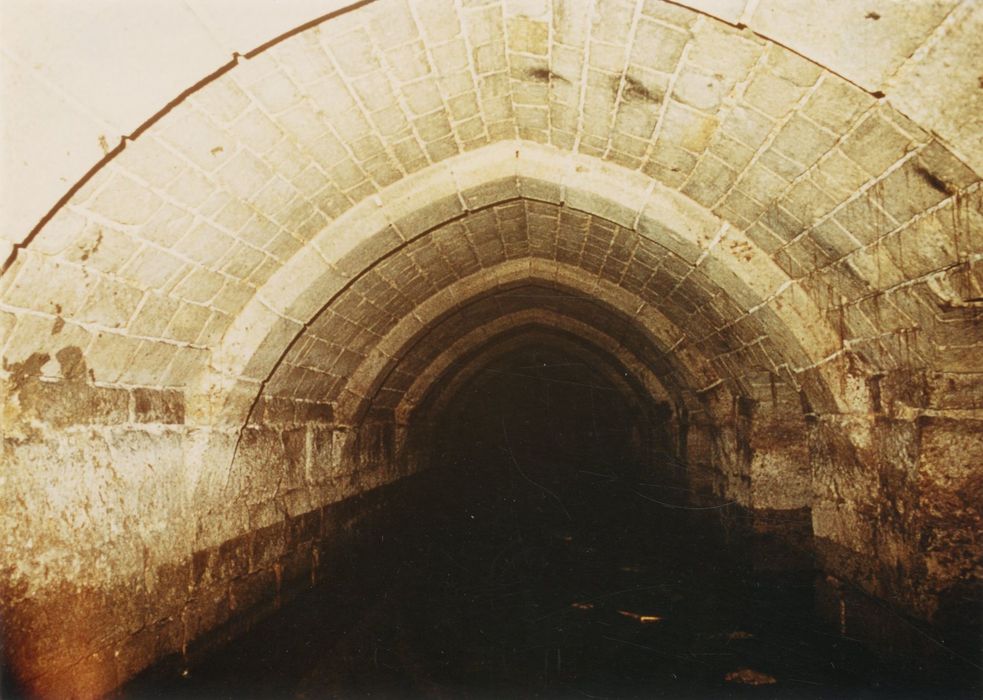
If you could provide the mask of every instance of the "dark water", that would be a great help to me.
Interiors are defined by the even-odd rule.
[[[302,594],[246,635],[188,666],[161,665],[124,688],[123,697],[425,697],[429,698],[870,697],[978,697],[979,672],[970,661],[950,656],[944,664],[889,660],[839,632],[824,610],[823,576],[810,568],[808,555],[754,539],[736,506],[708,507],[689,504],[685,485],[667,468],[661,481],[621,478],[603,470],[576,469],[561,482],[535,479],[544,471],[503,458],[496,464],[441,470],[417,480],[402,504],[394,504],[389,522],[372,533],[372,549],[340,569],[337,576]],[[754,687],[728,675],[743,671],[744,677],[775,681]]]

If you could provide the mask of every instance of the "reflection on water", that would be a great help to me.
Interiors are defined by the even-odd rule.
[[[504,464],[438,470],[412,480],[404,500],[372,534],[372,549],[338,570],[337,576],[294,600],[242,638],[204,657],[185,671],[164,665],[143,675],[123,691],[124,697],[573,697],[975,697],[980,676],[971,663],[956,659],[941,669],[879,658],[820,614],[829,606],[824,577],[803,566],[801,552],[783,561],[781,549],[753,541],[736,506],[713,507],[688,505],[684,485],[630,481],[601,470],[578,471],[543,491],[505,459]]]

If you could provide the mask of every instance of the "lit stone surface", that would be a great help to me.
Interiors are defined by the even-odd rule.
[[[197,86],[234,46],[249,49],[338,7],[304,3],[264,33],[242,13],[227,21],[218,3],[192,2],[171,19],[188,23],[188,67],[216,61],[190,76],[173,71],[117,105],[88,100],[88,86],[56,71],[103,36],[79,34],[43,67],[27,66],[33,49],[21,40],[2,56],[5,84],[46,83],[12,110],[9,124],[53,133],[63,118],[76,124],[51,140],[14,138],[3,237],[10,264],[0,279],[0,349],[4,471],[0,480],[0,586],[15,670],[38,693],[92,695],[110,690],[147,665],[312,574],[335,507],[427,466],[407,436],[465,381],[465,358],[492,357],[523,337],[577,338],[570,351],[601,353],[670,413],[675,448],[713,493],[759,512],[808,512],[829,568],[929,620],[946,594],[980,575],[981,552],[966,541],[980,526],[981,321],[983,234],[977,77],[972,70],[981,12],[970,4],[873,2],[866,17],[827,3],[692,2],[697,11],[664,2],[417,2],[378,0],[305,27]],[[97,161],[89,123],[122,132],[195,85],[60,203],[70,184]],[[52,630],[68,606],[87,624],[73,637]]]

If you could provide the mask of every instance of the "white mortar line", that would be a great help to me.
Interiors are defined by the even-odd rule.
[[[622,103],[628,68],[630,64],[629,60],[633,49],[644,4],[644,0],[636,0],[634,7],[632,19],[629,28],[629,32],[624,45],[623,65],[619,79],[618,89],[615,98],[615,102],[608,121],[608,129],[607,144],[601,157],[602,160],[608,160],[611,152],[615,125]]]
[[[587,94],[590,57],[591,38],[593,26],[593,14],[596,9],[594,0],[586,0],[582,5],[586,14],[586,29],[584,41],[583,62],[580,79],[581,88],[578,104],[577,129],[573,146],[571,150],[574,154],[579,152],[583,132],[585,107]]]
[[[659,140],[663,126],[666,113],[674,92],[675,85],[687,61],[693,40],[691,32],[681,52],[674,70],[670,75],[654,128],[648,139],[648,144],[642,156],[640,169],[643,169],[645,164],[651,162],[652,153]],[[694,25],[694,29],[702,24],[704,20],[701,15]],[[679,27],[673,27],[678,31]]]

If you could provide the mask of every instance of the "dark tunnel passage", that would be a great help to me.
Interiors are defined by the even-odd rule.
[[[506,347],[504,353],[491,359],[467,379],[428,422],[432,425],[427,442],[435,453],[435,461],[474,470],[505,462],[531,471],[528,477],[549,481],[555,488],[570,480],[570,472],[585,471],[637,474],[650,462],[654,451],[669,452],[668,408],[641,395],[625,369],[605,363],[596,352],[566,339],[566,347],[548,336],[513,348]]]
[[[435,386],[410,427],[410,444],[426,451],[432,467],[386,488],[371,517],[337,522],[345,544],[332,553],[329,575],[236,637],[218,635],[194,653],[156,665],[122,688],[118,697],[446,697],[937,697],[973,697],[976,680],[972,662],[958,652],[920,664],[900,663],[890,649],[873,649],[868,641],[843,633],[843,616],[885,615],[860,594],[817,572],[807,551],[755,534],[749,514],[735,503],[706,501],[688,485],[686,466],[671,456],[674,429],[667,405],[647,397],[618,363],[586,344],[556,333],[535,330],[502,338],[465,357]]]
[[[9,0],[0,3],[4,100],[0,249],[0,696],[37,698],[172,697],[980,697],[983,690],[983,86],[983,2],[758,0],[352,0],[164,2]]]

